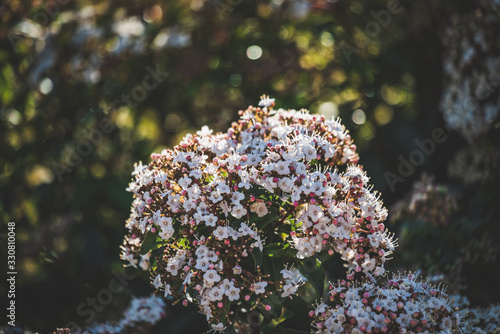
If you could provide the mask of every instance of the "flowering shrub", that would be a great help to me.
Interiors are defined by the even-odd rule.
[[[155,324],[165,317],[165,310],[164,312],[165,303],[161,297],[153,296],[145,298],[133,298],[129,307],[125,312],[123,318],[116,322],[108,322],[104,324],[96,324],[88,328],[88,332],[92,333],[109,334],[136,333],[149,333],[152,325]]]
[[[448,186],[435,184],[434,177],[424,173],[419,180],[413,184],[411,194],[407,197],[397,202],[391,210],[390,221],[395,222],[410,217],[414,220],[422,220],[423,222],[435,225],[448,226],[452,217],[457,211],[457,196],[451,192]]]
[[[473,142],[486,135],[499,115],[500,100],[498,96],[500,71],[500,53],[495,32],[499,29],[500,7],[498,1],[492,0],[482,0],[477,3],[474,11],[453,16],[442,34],[442,42],[444,50],[443,67],[444,86],[440,106],[446,124],[450,128],[460,133],[469,143]]]
[[[396,274],[389,279],[381,283],[364,283],[357,286],[351,282],[343,280],[331,286],[329,299],[333,306],[322,303],[309,313],[314,319],[313,324],[317,329],[317,333],[339,333],[343,332],[355,334],[366,333],[426,333],[433,332],[445,333],[458,332],[460,315],[452,305],[451,301],[442,288],[434,286],[427,281],[419,280],[412,274]]]
[[[300,278],[287,264],[301,268],[303,260],[318,256],[327,257],[337,253],[348,263],[347,278],[352,280],[357,272],[377,278],[385,273],[384,264],[396,245],[382,223],[388,215],[376,193],[372,192],[365,174],[358,163],[356,148],[340,120],[328,120],[322,115],[311,115],[305,110],[273,110],[274,100],[264,97],[256,108],[252,106],[240,112],[240,120],[225,133],[215,134],[206,125],[194,135],[187,135],[174,149],[151,155],[152,161],[148,166],[137,164],[128,190],[135,194],[131,215],[126,225],[128,232],[124,242],[122,257],[129,265],[150,271],[152,285],[176,302],[196,302],[214,331],[223,331],[241,309],[269,312],[275,317],[280,316],[281,304],[279,298],[293,297],[300,285]]]

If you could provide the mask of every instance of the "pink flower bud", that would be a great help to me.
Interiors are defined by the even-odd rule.
[[[154,227],[152,227],[151,230],[152,233],[156,233],[156,228]]]
[[[266,305],[265,308],[266,311],[270,311],[271,309],[271,305]]]
[[[217,306],[220,308],[222,308],[224,306],[222,302],[218,302]]]
[[[314,317],[314,311],[310,311],[309,314],[310,317]]]
[[[186,307],[187,305],[188,307],[188,301],[187,300],[183,300],[182,305]]]
[[[246,302],[247,301],[250,300],[250,296],[248,295],[247,294],[244,298]]]

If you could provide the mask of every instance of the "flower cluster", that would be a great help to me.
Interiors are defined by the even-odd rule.
[[[480,5],[474,11],[453,17],[450,25],[446,28],[442,38],[445,54],[443,67],[445,82],[440,107],[444,115],[444,119],[448,126],[462,134],[471,143],[488,132],[494,120],[499,117],[500,103],[498,96],[500,81],[500,52],[496,38],[496,32],[499,28],[500,8],[496,0],[482,0]]]
[[[157,296],[151,296],[146,298],[136,298],[132,299],[130,306],[125,312],[123,318],[117,322],[109,322],[102,324],[96,324],[88,328],[89,333],[110,334],[135,333],[150,333],[150,327],[158,322],[165,317],[165,312],[164,310],[165,304],[162,298]]]
[[[388,215],[376,193],[372,192],[365,174],[357,164],[358,157],[349,135],[339,120],[326,120],[322,115],[312,115],[304,110],[273,110],[274,100],[266,97],[255,107],[251,106],[240,112],[240,120],[225,133],[215,134],[206,125],[194,135],[187,135],[174,149],[151,155],[152,161],[148,166],[137,164],[133,173],[135,178],[128,188],[134,195],[132,213],[126,225],[129,231],[124,242],[122,257],[129,265],[151,271],[152,286],[186,305],[190,301],[196,301],[215,331],[231,323],[231,317],[238,308],[270,310],[267,299],[271,294],[287,297],[296,293],[299,284],[283,266],[285,262],[298,263],[302,259],[321,254],[332,255],[337,252],[348,264],[348,278],[353,278],[357,271],[377,277],[385,273],[384,264],[396,245],[382,223]],[[272,256],[282,266],[275,270],[265,261]]]
[[[461,180],[466,184],[485,184],[493,181],[498,178],[500,174],[499,170],[500,162],[500,152],[496,146],[493,143],[481,141],[483,142],[474,143],[458,151],[455,156],[448,165],[448,175],[453,178]]]
[[[496,334],[500,333],[500,305],[491,305],[486,308],[482,308],[478,307],[469,309],[466,310],[466,319],[461,327],[462,333],[467,334]]]
[[[351,282],[343,280],[330,287],[330,301],[333,306],[322,303],[317,306],[315,310],[310,312],[310,316],[314,318],[313,326],[317,329],[317,333],[350,333],[354,334],[371,333],[443,333],[458,332],[460,313],[452,305],[451,301],[441,288],[434,286],[427,281],[419,280],[412,274],[394,274],[391,279],[383,282],[373,283],[364,283],[357,286]]]
[[[428,175],[424,173],[419,180],[414,183],[412,187],[412,191],[408,198],[403,199],[397,202],[391,211],[391,221],[399,221],[410,216],[412,220],[418,219],[434,225],[448,226],[453,216],[457,211],[457,200],[456,195],[451,192],[448,186],[434,184],[434,177]]]

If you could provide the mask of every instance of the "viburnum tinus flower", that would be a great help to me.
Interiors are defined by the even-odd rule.
[[[257,310],[279,318],[282,298],[292,298],[301,284],[302,278],[293,268],[285,269],[287,263],[300,269],[303,259],[339,254],[348,264],[347,277],[352,280],[357,272],[372,276],[383,276],[385,262],[395,246],[383,223],[388,215],[377,194],[372,191],[367,177],[358,163],[356,148],[340,120],[328,120],[323,116],[310,114],[304,110],[273,110],[274,100],[264,96],[258,107],[251,106],[239,113],[241,117],[224,133],[215,134],[206,125],[194,135],[189,134],[175,148],[151,155],[150,165],[137,164],[128,190],[134,193],[132,212],[126,226],[129,232],[124,241],[122,257],[131,266],[149,270],[153,287],[176,302],[196,302],[214,330],[230,326],[239,312]]]
[[[330,294],[328,304],[322,302],[310,314],[313,319],[313,326],[317,329],[316,333],[349,333],[353,334],[370,333],[459,333],[460,318],[461,314],[441,287],[434,286],[425,280],[419,280],[414,274],[394,274],[391,278],[378,283],[368,282],[358,284],[343,280],[330,286]]]
[[[101,324],[95,324],[87,329],[92,333],[112,334],[135,333],[150,333],[151,327],[165,317],[165,304],[162,298],[155,296],[149,296],[151,297],[139,298],[133,298],[128,309],[126,310],[122,319],[118,321]]]

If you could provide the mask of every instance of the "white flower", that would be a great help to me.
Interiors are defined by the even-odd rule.
[[[266,107],[273,106],[275,103],[275,99],[272,99],[268,97],[270,96],[263,95],[260,100],[258,105],[261,107]]]
[[[258,217],[261,218],[267,215],[268,211],[266,204],[262,202],[256,202],[251,204],[250,209],[251,212],[257,213]]]
[[[167,297],[172,294],[170,289],[170,285],[165,283],[164,289],[165,287],[165,292],[164,297]]]
[[[241,205],[236,205],[238,206],[234,206],[231,212],[231,213],[235,218],[239,219],[245,215],[246,213],[247,215],[247,210]]]
[[[191,178],[190,178],[187,176],[184,177],[179,179],[178,183],[181,188],[183,189],[187,189],[188,187],[192,182]]]
[[[231,198],[233,205],[239,205],[241,200],[242,200],[246,197],[245,196],[243,193],[235,191],[235,192],[232,193]]]
[[[218,301],[222,300],[224,295],[224,291],[223,290],[218,288],[219,287],[215,287],[210,290],[209,295],[211,301]]]
[[[310,161],[316,159],[317,157],[317,152],[315,148],[311,145],[309,144],[307,144],[303,146],[302,151],[304,154],[306,161]]]
[[[147,271],[149,268],[149,257],[150,259],[151,252],[149,252],[143,255],[140,255],[141,258],[139,266],[145,271]]]
[[[218,220],[217,216],[214,215],[214,214],[210,214],[204,217],[205,224],[206,226],[215,227],[215,225]]]
[[[161,279],[161,277],[159,273],[153,282],[154,287],[157,289],[160,289],[158,288],[162,287],[163,283]]]
[[[202,258],[198,258],[196,262],[195,268],[199,270],[206,271],[207,271],[210,264],[209,260],[205,257],[200,257]]]
[[[212,134],[213,132],[213,130],[210,130],[208,126],[202,126],[201,130],[197,131],[196,134],[203,137],[204,136],[208,136]]]
[[[286,280],[293,280],[295,277],[296,276],[293,271],[285,269],[284,269],[279,272],[283,275],[283,279]]]
[[[242,270],[242,267],[238,265],[236,265],[233,269],[233,274],[237,275],[241,274]]]
[[[308,210],[308,214],[312,221],[315,222],[316,222],[324,216],[323,211],[320,206],[314,205],[310,205]]]
[[[283,292],[281,295],[282,298],[288,297],[292,295],[297,291],[298,287],[298,285],[293,283],[294,282],[289,282],[289,283],[283,286]]]
[[[269,284],[266,282],[259,282],[257,283],[253,283],[253,290],[255,294],[261,294],[265,293],[265,287]],[[251,288],[252,290],[252,287]]]
[[[225,327],[220,321],[217,325],[213,324],[211,325],[212,329],[208,332],[210,332],[214,331],[214,333],[217,332],[221,333],[228,327]]]
[[[275,171],[280,175],[286,175],[290,174],[289,163],[286,161],[280,161],[276,164],[275,169]]]
[[[213,232],[213,233],[218,240],[223,240],[228,238],[229,237],[228,232],[228,227],[226,227],[218,226]]]
[[[182,282],[183,287],[184,285],[188,285],[191,284],[191,279],[193,276],[194,275],[193,272],[189,272],[184,279],[183,284]]]
[[[375,259],[371,259],[367,258],[362,264],[361,266],[366,270],[364,271],[373,271],[373,268],[374,270],[376,265],[376,261]]]
[[[215,283],[220,281],[221,279],[221,278],[215,270],[212,269],[207,271],[206,272],[203,277],[205,281],[205,282],[208,286],[212,286]]]
[[[380,276],[384,274],[385,272],[385,271],[384,267],[378,266],[377,266],[374,271],[374,275],[376,276]]]
[[[239,291],[240,293],[240,289],[233,286],[234,287],[230,287],[225,293],[229,300],[232,301],[237,300],[240,298]]]

